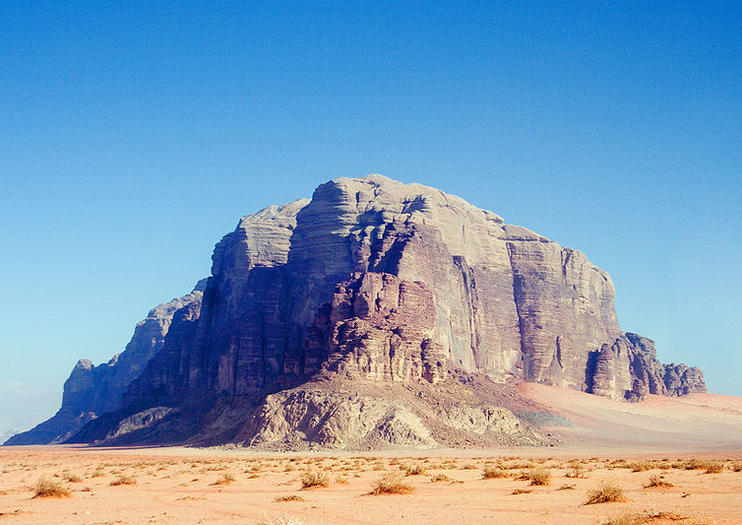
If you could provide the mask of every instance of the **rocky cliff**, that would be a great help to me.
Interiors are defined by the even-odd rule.
[[[105,442],[161,442],[179,436],[197,443],[227,441],[328,446],[391,445],[405,441],[421,443],[493,443],[490,430],[513,441],[530,442],[543,438],[510,423],[492,427],[481,435],[453,438],[459,419],[446,413],[495,414],[507,397],[490,397],[493,385],[529,381],[564,386],[615,398],[639,401],[649,393],[675,395],[706,390],[700,369],[659,363],[651,340],[620,331],[614,308],[614,287],[608,274],[591,264],[581,252],[562,246],[523,227],[508,225],[498,216],[436,189],[374,175],[356,179],[340,178],[317,187],[311,200],[301,200],[246,216],[216,246],[201,306],[189,302],[176,312],[164,344],[125,393],[119,411],[86,426],[74,439]],[[381,384],[430,397],[436,392],[451,392],[439,405],[401,406],[373,386]],[[480,386],[471,394],[470,378],[489,377]],[[347,417],[327,420],[323,412],[347,413]],[[350,395],[357,410],[340,407]],[[515,404],[499,421],[514,417]],[[471,397],[465,408],[453,400]]]
[[[53,417],[28,431],[14,435],[5,444],[12,445],[44,444],[63,442],[89,421],[104,413],[116,411],[121,407],[123,394],[127,389],[132,381],[140,375],[148,361],[161,350],[175,313],[185,306],[199,307],[206,280],[201,280],[192,292],[184,296],[159,305],[150,310],[146,318],[136,325],[132,338],[123,351],[115,356],[106,363],[95,366],[90,360],[82,359],[78,361],[64,385],[61,407]]]

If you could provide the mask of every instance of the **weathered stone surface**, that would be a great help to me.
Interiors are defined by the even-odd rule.
[[[663,365],[657,358],[653,340],[631,333],[621,334],[612,345],[606,344],[593,354],[594,370],[590,392],[616,399],[626,399],[630,401],[640,401],[650,394],[677,396],[695,392],[706,392],[706,387],[701,370],[695,367],[688,367],[683,364]]]
[[[106,363],[96,366],[89,360],[83,359],[78,361],[64,385],[62,406],[53,417],[30,430],[13,436],[5,443],[10,445],[55,443],[63,441],[71,436],[87,422],[104,413],[118,410],[122,404],[122,396],[131,382],[141,374],[147,362],[162,349],[174,315],[183,307],[198,308],[206,281],[204,280],[198,283],[192,292],[184,296],[159,305],[149,311],[147,317],[136,325],[133,336],[123,352],[115,356]]]

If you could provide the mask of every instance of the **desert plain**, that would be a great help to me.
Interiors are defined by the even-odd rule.
[[[165,447],[139,448],[102,448],[79,446],[0,447],[0,523],[138,524],[143,523],[264,523],[268,524],[501,523],[637,524],[642,523],[742,523],[742,423],[740,399],[701,393],[676,399],[654,396],[639,404],[621,403],[561,388],[526,384],[519,386],[520,393],[535,400],[546,398],[572,424],[552,431],[562,437],[562,445],[550,448],[392,450],[388,451],[303,451],[271,452],[231,446],[207,448]]]

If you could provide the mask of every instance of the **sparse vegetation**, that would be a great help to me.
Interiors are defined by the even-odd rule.
[[[136,485],[136,479],[130,476],[126,476],[120,475],[110,483],[111,486],[132,485]]]
[[[406,482],[400,477],[392,475],[387,475],[378,480],[374,485],[370,494],[376,495],[389,494],[408,494],[414,492],[414,487]]]
[[[661,476],[654,475],[650,477],[649,482],[645,487],[646,488],[660,487],[665,488],[673,487],[674,485],[670,482],[666,480]]]
[[[551,481],[551,472],[548,470],[540,468],[530,470],[527,477],[531,480],[531,485],[546,486],[550,485]]]
[[[520,489],[516,489],[510,494],[514,495],[527,494],[532,492],[532,489],[522,489],[518,488]]]
[[[235,481],[235,477],[232,474],[228,473],[224,473],[218,478],[216,482],[214,482],[214,485],[225,485],[230,484]]]
[[[485,466],[482,477],[482,479],[492,479],[503,478],[508,477],[508,473],[502,468],[489,466]]]
[[[70,491],[67,489],[58,481],[42,478],[36,483],[34,498],[49,497],[65,497],[70,496]]]
[[[304,502],[305,500],[301,496],[297,495],[293,494],[295,495],[291,495],[281,496],[274,499],[275,502]]]
[[[452,481],[452,479],[444,474],[441,473],[436,475],[431,478],[431,482],[435,482]]]
[[[622,487],[616,483],[610,482],[603,482],[599,488],[588,492],[586,505],[613,502],[622,502],[626,500]]]
[[[566,484],[562,484],[557,490],[572,490],[576,488],[576,485],[573,483],[564,483]]]
[[[407,476],[419,475],[423,475],[427,473],[426,468],[422,465],[416,464],[414,465],[407,465],[402,468]]]
[[[329,486],[329,480],[327,474],[322,472],[312,471],[303,473],[300,479],[302,484],[302,489],[324,488]]]

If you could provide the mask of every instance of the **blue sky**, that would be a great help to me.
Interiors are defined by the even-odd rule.
[[[62,384],[78,357],[104,361],[122,349],[149,307],[187,292],[196,280],[209,273],[211,248],[245,213],[307,195],[321,182],[335,177],[381,173],[400,180],[436,186],[584,252],[614,278],[621,327],[656,339],[661,359],[702,365],[712,392],[742,395],[742,284],[742,9],[733,2],[622,2],[530,2],[391,3],[381,2],[229,2],[105,3],[9,2],[0,7],[0,182],[0,428],[28,426],[52,414],[59,405]]]

